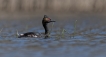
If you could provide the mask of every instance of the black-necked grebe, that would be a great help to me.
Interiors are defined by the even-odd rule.
[[[42,24],[45,30],[45,36],[48,36],[49,31],[47,25],[47,24],[51,22],[55,22],[56,21],[51,21],[51,19],[46,15],[44,15],[44,17],[42,21]],[[40,35],[38,35],[34,32],[26,32],[28,33],[19,34],[18,36],[19,38],[24,37],[38,37]]]

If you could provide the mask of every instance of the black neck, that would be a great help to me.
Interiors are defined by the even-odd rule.
[[[49,32],[47,25],[47,23],[42,23],[45,30],[45,34],[48,34]]]

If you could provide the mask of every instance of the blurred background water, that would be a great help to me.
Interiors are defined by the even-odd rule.
[[[106,0],[0,0],[0,57],[105,57],[106,55],[106,32],[106,5]],[[19,33],[30,32],[28,31],[35,32],[44,33],[44,30],[42,26],[42,19],[45,14],[51,18],[51,19],[56,21],[53,26],[53,29],[52,27],[52,23],[48,25],[50,30],[52,29],[50,38],[46,39],[43,38],[45,37],[33,38],[17,38],[16,34],[17,30]]]

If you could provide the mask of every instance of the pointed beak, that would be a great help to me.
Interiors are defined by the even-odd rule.
[[[55,21],[49,21],[52,22],[57,22]]]

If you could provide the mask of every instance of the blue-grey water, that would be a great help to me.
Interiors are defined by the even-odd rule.
[[[18,30],[18,33],[22,33],[31,31],[34,32],[44,33],[44,29],[43,29],[41,21],[42,21],[43,16],[41,15],[30,16],[22,17],[1,17],[0,22],[0,57],[105,57],[106,55],[106,28],[106,15],[104,14],[74,14],[58,15],[54,15],[48,14],[48,15],[51,19],[57,21],[54,24],[52,23],[48,25],[50,29],[49,29],[51,33],[50,32],[50,37],[48,39],[44,39],[44,37],[34,38],[17,38],[16,34]],[[52,27],[52,31],[51,29]]]

